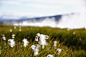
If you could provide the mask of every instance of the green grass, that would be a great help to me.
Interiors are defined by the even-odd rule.
[[[1,53],[1,57],[29,57],[27,56],[32,57],[34,57],[34,55],[30,47],[32,44],[36,44],[37,42],[34,40],[37,33],[46,34],[44,35],[49,35],[50,37],[50,39],[46,41],[51,45],[47,45],[43,51],[40,46],[40,50],[39,53],[37,57],[44,57],[48,55],[49,54],[55,55],[53,56],[55,57],[59,56],[57,57],[85,57],[86,55],[86,30],[84,28],[80,29],[75,29],[68,31],[67,32],[67,28],[63,29],[58,28],[42,27],[35,27],[29,26],[21,27],[21,32],[19,32],[19,27],[17,26],[15,30],[14,27],[15,26],[12,26],[0,25],[0,39]],[[12,48],[9,46],[7,40],[12,38],[11,37],[12,34],[15,34],[16,35],[14,39],[15,39],[17,45],[16,46]],[[22,39],[25,39],[23,38],[27,38],[30,43],[29,43],[27,47],[23,47],[23,45],[21,48],[22,43]],[[54,40],[58,41],[57,47],[55,49],[53,46],[53,42]],[[57,54],[56,51],[57,48],[61,48],[62,50],[60,55]],[[6,38],[6,41],[2,40],[2,34],[5,34]],[[10,32],[10,29],[12,29],[12,32]],[[3,44],[7,43],[6,45]],[[72,33],[75,32],[75,34]]]

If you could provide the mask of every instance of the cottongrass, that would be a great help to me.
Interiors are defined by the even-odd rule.
[[[49,36],[43,34],[37,33],[37,35],[35,39],[36,42],[37,40],[39,44],[42,45],[42,49],[44,49],[45,45],[47,45],[46,39],[49,39]]]
[[[26,47],[28,44],[29,43],[27,39],[24,38],[22,41],[23,42],[23,46]]]
[[[15,38],[15,34],[12,34],[12,38]]]
[[[4,40],[6,40],[6,37],[4,36],[1,38]]]
[[[54,41],[54,46],[56,49],[57,43],[57,41]]]
[[[8,44],[12,47],[16,46],[15,45],[15,43],[14,39],[8,39]]]
[[[6,40],[6,38],[4,34],[2,36],[3,41],[4,40]]]
[[[16,29],[16,26],[14,26],[14,29]]]
[[[12,32],[12,29],[10,29],[10,32]]]
[[[54,56],[50,54],[48,55],[46,56],[48,57],[54,57]]]
[[[35,56],[39,55],[38,54],[40,45],[38,44],[34,45],[32,45],[31,48],[34,53]]]
[[[72,33],[75,34],[75,32]]]
[[[5,57],[3,56],[8,57],[14,57],[12,56],[19,57],[35,57],[33,56],[38,57],[76,57],[76,56],[72,54],[74,54],[71,48],[67,48],[67,46],[65,46],[59,43],[58,39],[53,41],[54,38],[50,39],[49,38],[47,42],[48,44],[44,47],[46,48],[42,49],[40,43],[38,42],[34,42],[36,41],[32,42],[30,39],[29,45],[27,44],[26,44],[23,46],[22,47],[22,42],[17,42],[17,45],[15,46],[16,45],[12,46],[11,45],[13,45],[9,43],[11,43],[14,41],[11,42],[8,38],[8,42],[9,40],[10,42],[9,41],[7,45],[4,46],[3,43],[4,43],[3,41],[1,45],[3,48],[1,50],[2,54],[1,52],[2,56],[0,57]],[[24,38],[22,41],[23,41],[23,43],[28,43],[27,39]],[[10,45],[12,48],[9,48],[8,44],[10,44]],[[53,44],[53,43],[55,43],[56,49]],[[42,35],[44,34],[39,34]],[[40,37],[42,38],[41,35]],[[6,46],[7,48],[4,47]],[[37,35],[37,37],[38,37],[38,36]],[[44,36],[43,35],[43,37],[44,37]],[[45,37],[45,39],[46,39],[46,38]],[[56,44],[57,44],[57,45],[56,46]]]
[[[1,53],[2,54],[1,57],[4,57],[5,56],[5,57],[10,57],[10,56],[13,57],[13,56],[16,56],[17,57],[18,56],[18,57],[28,57],[29,56],[29,57],[34,57],[35,55],[36,57],[47,57],[50,54],[53,55],[53,57],[71,57],[72,56],[72,57],[75,57],[75,55],[73,56],[74,53],[73,52],[71,48],[66,49],[67,47],[66,46],[60,45],[60,47],[57,46],[56,48],[55,47],[53,47],[53,45],[51,45],[52,44],[53,40],[48,42],[48,44],[51,44],[46,46],[45,49],[41,49],[41,46],[39,44],[36,44],[35,40],[34,42],[32,42],[30,41],[30,44],[29,45],[27,45],[27,47],[22,46],[22,43],[20,42],[16,44],[18,45],[18,49],[17,46],[14,46],[13,48],[9,48],[8,44],[6,45],[7,47],[6,49],[5,46],[3,44],[1,46],[4,47],[1,50],[2,53]],[[58,43],[58,46],[60,43]],[[55,51],[57,50],[58,52]],[[59,48],[61,48],[61,50]],[[58,48],[56,49],[56,48]],[[5,55],[5,54],[7,54]],[[72,55],[71,55],[72,54]]]
[[[21,29],[18,30],[21,32]]]
[[[58,54],[58,56],[61,52],[61,49],[57,49],[56,51]]]

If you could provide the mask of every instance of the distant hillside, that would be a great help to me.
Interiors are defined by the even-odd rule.
[[[46,19],[46,18],[50,19],[55,18],[55,21],[59,21],[59,19],[63,16],[61,15],[56,15],[54,16],[49,16],[41,17],[29,18],[24,17],[19,19],[20,20],[10,19],[11,20],[3,19],[5,20],[0,19],[0,24],[14,25],[12,24],[16,23],[20,23],[25,21],[30,22],[40,22]]]

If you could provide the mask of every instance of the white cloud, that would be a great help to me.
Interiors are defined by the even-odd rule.
[[[84,0],[19,0],[22,1],[29,1],[42,3],[57,3],[64,4],[68,4],[71,5],[69,4],[78,5],[83,4]]]
[[[21,17],[15,16],[3,16],[2,19],[19,19]]]
[[[14,1],[0,1],[0,3],[12,4],[22,4],[20,2]]]
[[[60,9],[64,7],[62,6],[54,5],[50,5],[40,4],[26,4],[26,6],[29,6],[37,8],[48,9]]]
[[[40,22],[31,22],[23,21],[21,24],[21,26],[41,26],[39,27],[46,26],[54,27],[65,28],[76,29],[80,28],[84,28],[85,27],[86,29],[86,12],[84,11],[85,12],[74,13],[76,14],[63,15],[59,22],[60,23],[56,23],[55,18],[53,16],[50,20],[50,18],[47,18]],[[19,24],[18,23],[14,23],[14,25],[18,26]],[[48,22],[48,23],[47,24],[47,22]]]
[[[3,20],[4,19],[19,19],[19,18],[24,16],[25,17],[30,17],[28,18],[36,17],[49,16],[51,16],[55,14],[50,14],[46,13],[48,14],[43,13],[33,12],[0,12],[0,18],[1,16]],[[3,16],[4,17],[2,17],[2,16]]]
[[[72,14],[68,15],[66,15],[62,16],[62,17],[57,25],[57,27],[64,28],[71,28],[72,29],[77,28],[81,28],[85,27],[86,29],[86,12],[85,11],[81,11],[81,12],[74,14],[70,15]]]
[[[81,9],[81,7],[84,7],[85,3],[84,3],[84,0],[21,0],[21,1],[27,1],[27,2],[31,2],[31,3],[29,3],[24,6],[30,6],[35,8],[49,9],[50,10],[50,9],[53,9],[55,10],[58,9],[58,10],[64,10],[67,9],[66,11],[69,9],[70,10],[71,9],[73,11],[72,9],[77,10],[77,9]],[[33,4],[32,2],[34,2]],[[32,3],[32,4],[31,3]],[[69,7],[70,6],[70,7]]]
[[[0,12],[0,18],[5,19],[19,19],[20,17],[20,16],[13,14],[15,13],[9,12]]]
[[[16,15],[21,16],[30,16],[28,17],[33,16],[38,16],[42,15],[42,13],[34,12],[12,12]],[[48,14],[43,14],[44,16]]]
[[[47,18],[40,22],[33,22],[23,21],[21,24],[20,22],[21,26],[38,26],[42,27],[45,26],[56,27],[56,25],[55,18],[53,17],[51,18]],[[19,26],[19,24],[18,23],[14,23],[15,26]]]

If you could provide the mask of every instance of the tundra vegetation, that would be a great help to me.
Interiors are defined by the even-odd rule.
[[[41,27],[25,26],[14,26],[0,25],[0,53],[1,57],[86,57],[86,30],[85,28],[79,29],[71,29],[63,28],[65,29],[57,28],[45,27]]]

